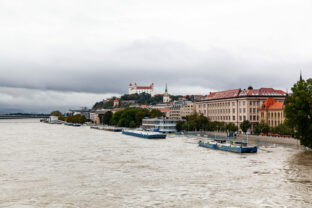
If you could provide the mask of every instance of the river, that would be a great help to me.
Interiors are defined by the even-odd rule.
[[[312,153],[293,147],[274,145],[260,146],[257,154],[239,154],[208,149],[199,147],[197,143],[197,138],[191,137],[170,135],[164,140],[148,140],[100,130],[91,129],[85,126],[81,127],[75,127],[45,124],[33,119],[27,120],[0,120],[0,207],[114,207],[224,207],[312,207]]]

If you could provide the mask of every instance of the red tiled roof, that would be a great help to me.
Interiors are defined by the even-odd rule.
[[[285,102],[277,101],[273,98],[268,98],[261,107],[260,109],[283,109],[284,103]]]
[[[205,98],[208,99],[219,99],[224,98],[237,97],[239,95],[240,89],[233,89],[235,90],[231,90],[216,92],[211,93]]]
[[[152,86],[137,86],[136,89],[152,89]]]
[[[205,99],[209,100],[212,99],[220,99],[237,97],[254,96],[286,96],[286,94],[284,91],[280,90],[276,90],[272,88],[262,88],[258,89],[243,89],[245,90],[237,89],[229,90],[225,91],[215,92],[210,93]]]
[[[159,111],[166,113],[167,112],[171,110],[169,109],[159,109]]]
[[[124,110],[124,108],[113,108],[112,111],[117,111]]]

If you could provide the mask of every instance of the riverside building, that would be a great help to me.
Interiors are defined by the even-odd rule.
[[[216,121],[229,123],[233,123],[239,127],[241,123],[245,120],[249,120],[252,126],[251,128],[252,130],[259,121],[258,110],[268,98],[273,98],[277,101],[285,102],[286,94],[283,90],[276,90],[272,88],[268,88],[254,89],[252,87],[248,87],[248,89],[240,90],[242,89],[236,89],[224,91],[210,93],[206,98],[198,102],[196,102],[195,107],[197,113],[202,114],[207,117],[212,121]]]
[[[284,112],[284,110],[285,102],[281,101],[277,101],[273,98],[268,98],[259,109],[259,114],[260,122],[268,123],[269,127],[275,127],[283,123],[285,119]]]
[[[176,101],[170,106],[169,117],[171,119],[181,120],[187,116],[189,116],[195,113],[195,107],[193,102],[189,101]]]

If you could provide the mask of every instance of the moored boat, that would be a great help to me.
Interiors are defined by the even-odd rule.
[[[103,127],[103,130],[116,132],[120,132],[123,130],[121,128],[110,126],[107,126]]]
[[[166,134],[162,134],[157,132],[141,131],[135,130],[123,130],[122,133],[126,135],[134,136],[148,139],[164,139],[166,138]]]
[[[221,143],[214,141],[210,141],[202,142],[204,141],[199,141],[199,146],[209,148],[218,150],[222,150],[231,152],[240,153],[256,153],[257,151],[257,146],[244,146],[235,144],[225,143]]]
[[[101,130],[110,131],[117,132],[121,132],[122,130],[122,128],[115,127],[111,126],[91,126],[90,128]]]
[[[77,127],[81,126],[81,124],[75,123],[66,123],[68,122],[64,123],[64,125],[69,126],[73,126]]]

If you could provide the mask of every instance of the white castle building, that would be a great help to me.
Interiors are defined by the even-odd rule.
[[[150,96],[154,96],[154,83],[153,83],[149,86],[137,86],[137,85],[135,82],[133,86],[131,82],[129,85],[129,93],[127,94],[134,94],[138,93],[137,94],[143,93],[143,92],[152,95]]]

